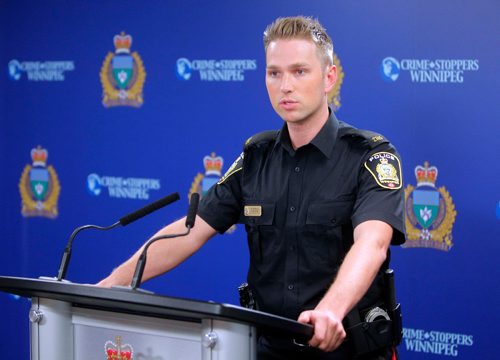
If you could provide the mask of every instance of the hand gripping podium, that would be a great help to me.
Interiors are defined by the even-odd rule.
[[[193,359],[214,360],[245,360],[256,359],[256,330],[272,334],[288,335],[303,342],[312,336],[312,327],[289,319],[232,305],[162,296],[125,289],[106,288],[49,280],[9,277],[0,277],[0,290],[33,299],[29,315],[31,338],[31,360],[87,360],[91,359],[124,360],[189,360]]]

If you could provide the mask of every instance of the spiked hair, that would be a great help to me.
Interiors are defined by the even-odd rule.
[[[279,18],[269,25],[264,32],[264,45],[266,52],[270,42],[282,39],[303,39],[312,41],[316,46],[321,58],[325,65],[333,65],[333,44],[331,39],[327,33],[324,27],[320,24],[318,20],[311,17],[299,16],[295,17],[291,17]]]

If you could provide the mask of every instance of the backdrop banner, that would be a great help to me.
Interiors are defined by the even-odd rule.
[[[203,194],[220,179],[240,153],[245,140],[259,131],[281,128],[282,122],[270,105],[265,85],[265,57],[262,38],[265,27],[278,16],[307,15],[319,18],[332,37],[339,80],[329,97],[338,118],[359,128],[380,132],[394,143],[401,155],[406,203],[407,244],[392,249],[392,266],[395,270],[398,300],[402,303],[404,332],[400,350],[402,359],[498,359],[492,325],[499,322],[500,268],[493,256],[500,250],[500,140],[500,47],[500,3],[496,0],[459,1],[445,0],[292,1],[151,1],[1,0],[0,5],[0,160],[2,164],[0,206],[0,275],[26,277],[55,276],[70,232],[82,224],[111,225],[123,216],[173,192],[179,192],[181,200],[130,225],[105,232],[86,230],[76,237],[66,279],[80,283],[94,283],[107,275],[161,227],[186,214],[190,193]],[[225,235],[218,235],[182,265],[168,273],[141,286],[162,295],[238,304],[237,287],[245,281],[249,257],[243,225],[234,225]],[[4,316],[0,325],[0,352],[5,359],[29,359],[29,300],[0,292],[0,307]],[[135,349],[139,353],[149,353],[151,359],[170,359],[169,354],[155,349]]]

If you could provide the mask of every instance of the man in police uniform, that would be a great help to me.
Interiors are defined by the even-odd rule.
[[[266,52],[266,85],[272,106],[285,123],[281,130],[260,133],[247,140],[243,152],[223,177],[202,199],[194,228],[188,237],[157,242],[150,247],[143,280],[157,276],[175,267],[196,251],[217,232],[223,233],[236,222],[245,223],[250,253],[248,282],[260,310],[298,320],[314,326],[314,335],[306,346],[297,345],[292,339],[263,336],[259,339],[259,359],[352,359],[354,355],[348,343],[343,321],[352,310],[360,313],[383,303],[384,271],[388,268],[390,243],[397,245],[404,242],[404,209],[400,160],[394,147],[381,135],[357,129],[338,120],[328,106],[327,95],[336,83],[337,75],[333,60],[333,45],[324,28],[314,19],[302,17],[276,19],[263,33]],[[130,284],[140,250],[98,285],[105,286]],[[391,359],[392,350],[388,347],[358,358],[369,359]],[[155,236],[184,231],[184,218],[159,231]]]

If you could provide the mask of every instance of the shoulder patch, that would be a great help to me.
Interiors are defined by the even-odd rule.
[[[264,131],[256,134],[247,139],[244,145],[245,150],[251,146],[260,142],[268,142],[275,139],[277,135],[278,131],[276,130],[267,130],[269,131]]]
[[[243,154],[242,152],[239,156],[228,169],[226,172],[220,179],[217,183],[217,185],[219,185],[223,183],[232,175],[242,169],[243,165],[244,152]]]
[[[379,186],[388,189],[400,189],[402,186],[401,167],[399,158],[394,154],[387,152],[378,152],[373,154],[372,154],[364,164],[365,168],[369,171]]]

